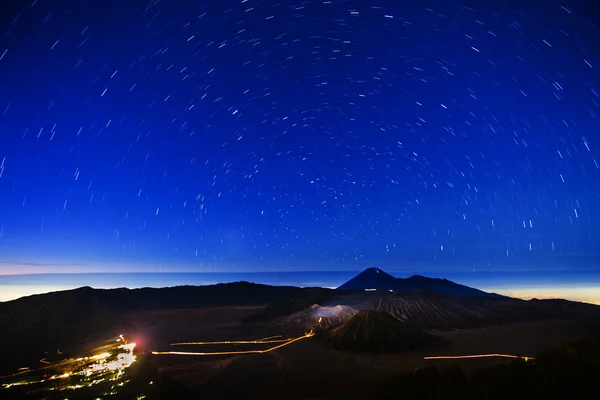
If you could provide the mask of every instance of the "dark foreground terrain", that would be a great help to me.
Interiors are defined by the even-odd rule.
[[[452,282],[418,277],[416,290],[334,290],[317,288],[273,287],[242,282],[202,287],[100,290],[85,288],[24,298],[0,304],[0,385],[0,398],[88,398],[95,396],[106,398],[223,398],[383,398],[390,390],[401,398],[448,398],[456,393],[465,398],[499,398],[498,393],[514,398],[534,390],[542,392],[544,379],[566,379],[577,383],[580,392],[593,388],[587,378],[599,364],[598,347],[591,341],[535,355],[566,343],[600,337],[600,307],[561,300],[520,300],[469,290],[454,287]],[[109,374],[101,371],[106,380],[91,386],[76,384],[92,379],[72,366],[84,357],[91,363],[99,343],[121,335],[136,346],[132,351],[136,361]],[[529,382],[528,391],[506,393],[512,387],[504,381]],[[506,356],[445,359],[425,359],[434,356],[490,355],[499,354]],[[45,382],[11,386],[16,382],[37,380]]]
[[[410,373],[396,375],[380,384],[375,395],[376,399],[498,399],[581,399],[596,398],[600,390],[600,341],[579,341],[543,351],[536,355],[535,360],[526,361],[519,360],[506,364],[480,369],[468,375],[458,367],[441,368],[436,366],[420,369]]]

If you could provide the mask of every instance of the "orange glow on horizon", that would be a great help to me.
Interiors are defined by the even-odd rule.
[[[538,287],[496,288],[492,287],[488,288],[482,288],[482,290],[525,300],[529,300],[534,298],[541,299],[561,299],[573,301],[584,302],[597,305],[600,305],[600,286],[577,286],[575,287]]]

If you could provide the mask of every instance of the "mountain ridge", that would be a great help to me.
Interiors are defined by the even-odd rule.
[[[218,285],[131,289],[96,289],[88,287],[29,296],[6,302],[0,302],[0,342],[5,344],[0,347],[0,373],[39,360],[38,355],[48,351],[78,347],[97,337],[103,338],[138,330],[129,316],[138,312],[238,306],[260,306],[262,310],[245,318],[242,322],[248,326],[295,334],[297,329],[327,329],[339,326],[353,317],[357,312],[365,310],[385,311],[400,320],[407,321],[423,329],[444,330],[477,328],[518,322],[556,319],[581,320],[579,324],[589,332],[596,332],[600,307],[594,305],[563,300],[537,300],[527,301],[498,296],[454,296],[429,290],[381,291],[377,292],[351,291],[321,288],[306,288],[262,285],[242,281]]]
[[[394,292],[399,291],[404,291],[427,290],[445,294],[449,294],[457,296],[482,297],[506,297],[494,293],[490,293],[474,288],[465,285],[459,284],[444,278],[432,278],[419,275],[413,275],[407,278],[397,278],[378,268],[372,267],[366,269],[348,281],[336,288],[336,290],[344,290],[351,291],[364,290],[368,291],[373,290],[390,291]]]

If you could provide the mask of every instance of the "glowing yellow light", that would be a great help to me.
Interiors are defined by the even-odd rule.
[[[97,360],[104,359],[110,357],[110,353],[106,352],[107,353],[102,353],[91,357],[89,358],[93,360]]]
[[[42,371],[50,369],[55,370],[61,367],[68,368],[68,372],[57,373],[45,379],[37,380],[24,380],[20,382],[14,382],[3,384],[1,388],[9,388],[16,385],[23,385],[38,384],[50,381],[60,380],[72,377],[74,381],[72,384],[57,384],[53,387],[46,388],[46,390],[75,390],[94,385],[108,380],[113,381],[119,381],[123,375],[126,368],[136,361],[136,357],[133,352],[136,345],[135,343],[129,343],[123,338],[122,340],[123,344],[106,346],[100,347],[104,351],[97,354],[85,357],[67,359],[58,363],[42,367],[36,370]],[[3,378],[9,378],[22,374],[31,372],[32,370],[22,368],[19,372]],[[85,379],[93,375],[99,376],[98,378],[91,381]],[[51,364],[44,358],[40,360],[42,363]],[[122,381],[117,384],[121,386],[128,381]],[[108,377],[104,374],[111,374]]]
[[[282,339],[266,340],[261,339],[257,340],[253,340],[225,341],[219,341],[197,342],[184,342],[172,343],[171,346],[194,345],[210,345],[231,344],[235,345],[242,344],[254,344],[273,343],[277,343],[286,342],[292,339]]]
[[[172,351],[163,352],[153,351],[152,354],[157,355],[179,355],[198,356],[221,355],[229,355],[252,354],[260,354],[267,353],[291,344],[300,340],[309,338],[315,335],[314,331],[312,329],[311,331],[302,336],[288,340],[283,343],[273,347],[267,349],[261,350],[234,351],[214,352],[170,352]]]
[[[507,358],[511,358],[513,359],[524,358],[519,356],[513,355],[494,353],[489,354],[468,355],[452,356],[432,356],[424,357],[424,360],[452,359],[463,359],[484,358],[496,357]],[[524,357],[525,361],[530,360],[534,360],[534,357]]]

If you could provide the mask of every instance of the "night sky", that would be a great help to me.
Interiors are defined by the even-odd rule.
[[[493,1],[464,3],[452,1],[324,1],[282,2],[271,0],[156,1],[3,0],[0,22],[0,273],[35,272],[146,271],[217,271],[354,270],[370,266],[394,269],[410,265],[449,271],[478,269],[515,270],[575,270],[600,268],[600,11],[590,2]]]

